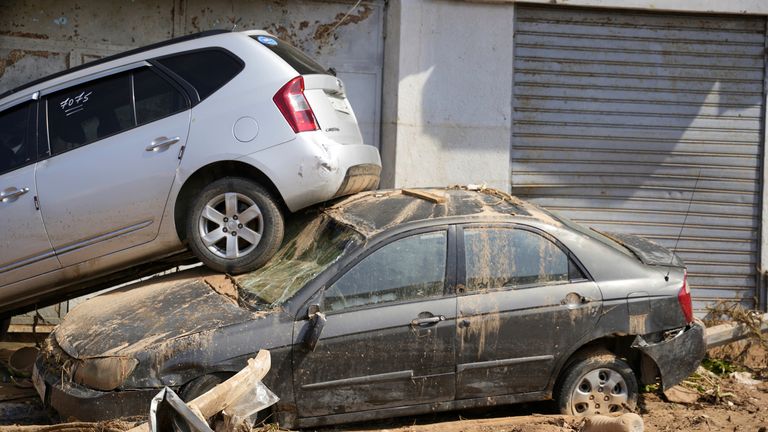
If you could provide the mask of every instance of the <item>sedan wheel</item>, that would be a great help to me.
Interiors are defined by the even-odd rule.
[[[610,354],[600,354],[577,362],[570,366],[563,376],[556,395],[561,412],[569,415],[584,416],[603,414],[619,413],[635,407],[638,393],[638,385],[633,371],[624,361]]]
[[[207,185],[192,202],[191,210],[187,216],[187,235],[190,249],[205,265],[216,271],[234,274],[255,270],[265,264],[276,252],[282,242],[284,229],[283,217],[275,200],[262,186],[250,180],[241,178],[224,178]]]

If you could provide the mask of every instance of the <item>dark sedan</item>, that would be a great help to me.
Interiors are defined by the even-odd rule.
[[[101,295],[75,308],[48,339],[36,365],[35,380],[43,398],[64,416],[92,420],[147,414],[150,398],[166,385],[178,391],[184,399],[193,398],[242,368],[259,349],[270,349],[273,367],[264,382],[282,399],[273,410],[281,426],[306,427],[428,412],[555,398],[564,414],[612,413],[635,405],[640,384],[660,383],[667,389],[694,371],[704,353],[703,329],[694,320],[684,264],[674,253],[639,237],[595,232],[515,197],[493,190],[433,189],[358,193],[329,207],[294,217],[281,250],[262,269],[235,277],[194,270],[158,278]]]

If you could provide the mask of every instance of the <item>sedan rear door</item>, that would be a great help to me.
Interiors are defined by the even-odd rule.
[[[453,268],[447,261],[449,246],[447,228],[406,235],[377,248],[346,270],[325,289],[321,308],[328,318],[314,352],[301,343],[310,326],[306,320],[297,322],[294,362],[294,386],[299,417],[304,418],[453,400],[455,381],[455,323],[456,299],[450,290]]]
[[[603,298],[597,286],[587,278],[584,271],[563,246],[550,236],[533,228],[516,225],[492,225],[488,226],[465,226],[458,235],[459,269],[458,303],[457,324],[457,399],[545,391],[558,359],[567,352],[596,325]]]

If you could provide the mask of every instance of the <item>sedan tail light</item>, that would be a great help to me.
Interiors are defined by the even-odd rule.
[[[687,323],[692,323],[694,318],[693,315],[692,302],[690,290],[689,286],[687,282],[687,270],[684,270],[683,284],[678,294],[678,300]]]
[[[302,76],[298,76],[287,83],[274,95],[273,100],[292,128],[295,133],[319,130],[319,126],[313,111],[304,95],[304,81]]]

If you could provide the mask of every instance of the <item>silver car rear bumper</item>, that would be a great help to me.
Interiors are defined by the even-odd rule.
[[[321,131],[296,134],[296,138],[290,141],[243,157],[239,159],[258,168],[272,180],[289,209],[293,211],[336,197],[373,189],[378,186],[381,169],[381,161],[377,147],[361,144],[340,144],[326,137]]]

